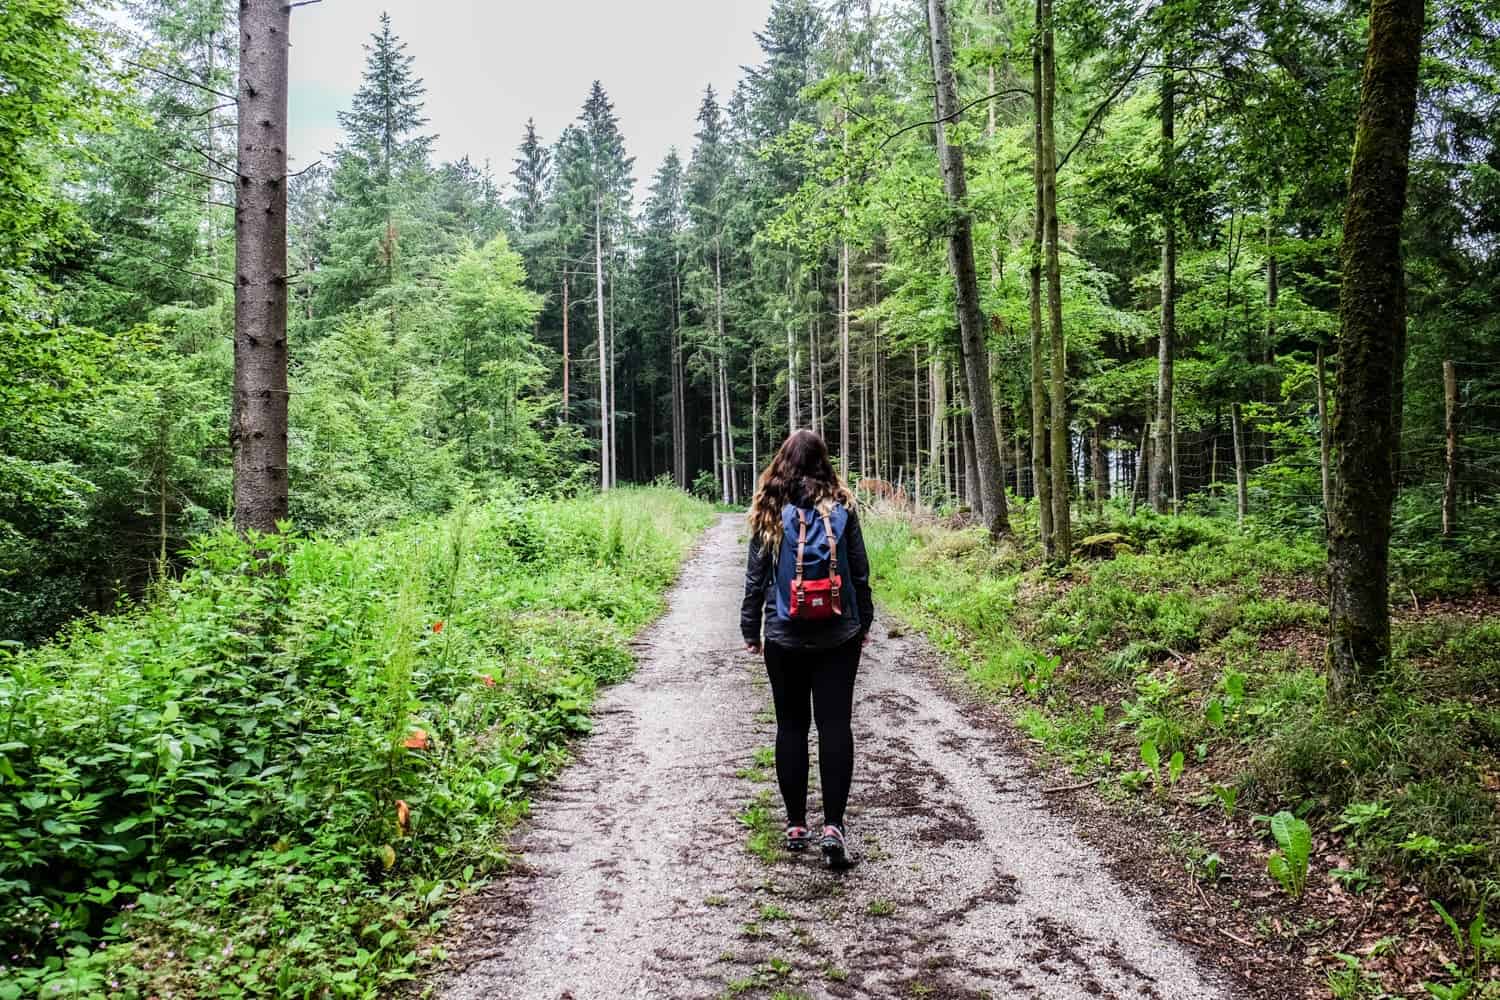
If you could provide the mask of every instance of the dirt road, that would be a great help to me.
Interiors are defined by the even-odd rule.
[[[856,771],[848,827],[864,862],[846,874],[826,872],[815,854],[766,862],[747,851],[748,828],[736,818],[769,792],[774,823],[783,820],[770,769],[755,767],[756,751],[774,740],[761,665],[742,651],[736,622],[743,574],[742,521],[726,517],[709,530],[662,619],[640,637],[637,675],[601,697],[596,731],[539,801],[517,842],[524,863],[474,900],[456,923],[449,965],[437,993],[451,1000],[599,1000],[744,996],[791,998],[1145,997],[1172,1000],[1231,998],[1232,991],[1153,925],[1144,898],[1113,881],[1102,859],[1047,809],[1023,763],[1002,749],[987,713],[946,692],[926,642],[915,636],[890,637],[879,624],[861,667],[855,707]]]

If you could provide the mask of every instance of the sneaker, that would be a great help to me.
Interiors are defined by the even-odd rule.
[[[811,840],[810,830],[802,826],[788,825],[785,831],[785,849],[792,852],[801,852],[807,848]]]
[[[829,867],[839,871],[853,866],[854,860],[848,849],[844,832],[841,827],[830,824],[824,826],[820,843],[822,853]]]

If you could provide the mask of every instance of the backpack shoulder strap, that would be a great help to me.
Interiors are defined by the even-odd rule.
[[[795,581],[800,585],[804,574],[804,560],[808,525],[810,518],[803,517],[803,511],[799,508],[794,508],[799,526],[799,532],[795,572]]]
[[[825,532],[828,538],[830,557],[830,568],[829,573],[831,579],[838,576],[838,539],[832,526],[831,520],[832,506],[824,505],[820,512]]]

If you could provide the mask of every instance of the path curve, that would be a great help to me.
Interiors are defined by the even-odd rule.
[[[891,637],[879,623],[861,666],[855,705],[856,771],[849,812],[851,837],[865,861],[848,874],[827,873],[813,857],[783,856],[770,866],[746,851],[746,829],[734,818],[767,789],[782,816],[774,786],[743,775],[774,737],[763,670],[741,650],[736,617],[743,580],[743,521],[726,515],[707,531],[661,619],[637,641],[638,671],[598,701],[595,732],[578,747],[577,759],[543,792],[515,842],[523,860],[461,911],[437,994],[449,1000],[677,1000],[733,995],[823,998],[1144,997],[1159,1000],[1229,1000],[1235,992],[1151,924],[1148,901],[1111,878],[1104,859],[1044,805],[1024,761],[1009,755],[995,735],[990,713],[955,697],[938,678],[932,649],[918,636]]]

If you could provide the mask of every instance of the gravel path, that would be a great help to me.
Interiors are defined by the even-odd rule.
[[[1003,751],[989,713],[948,692],[924,639],[891,636],[878,624],[862,663],[855,707],[856,771],[848,822],[863,863],[845,875],[826,872],[817,858],[782,855],[770,865],[746,850],[748,830],[735,817],[768,793],[777,825],[783,817],[769,770],[754,768],[755,751],[773,743],[768,691],[760,665],[741,650],[736,621],[743,577],[742,520],[727,516],[710,529],[670,600],[670,611],[638,640],[638,673],[600,698],[595,732],[535,805],[532,821],[516,838],[523,863],[470,902],[457,921],[438,995],[453,1000],[599,1000],[743,996],[793,998],[1139,997],[1202,1000],[1235,995],[1152,923],[1144,898],[1111,879],[1102,858],[1044,805],[1024,763]]]

